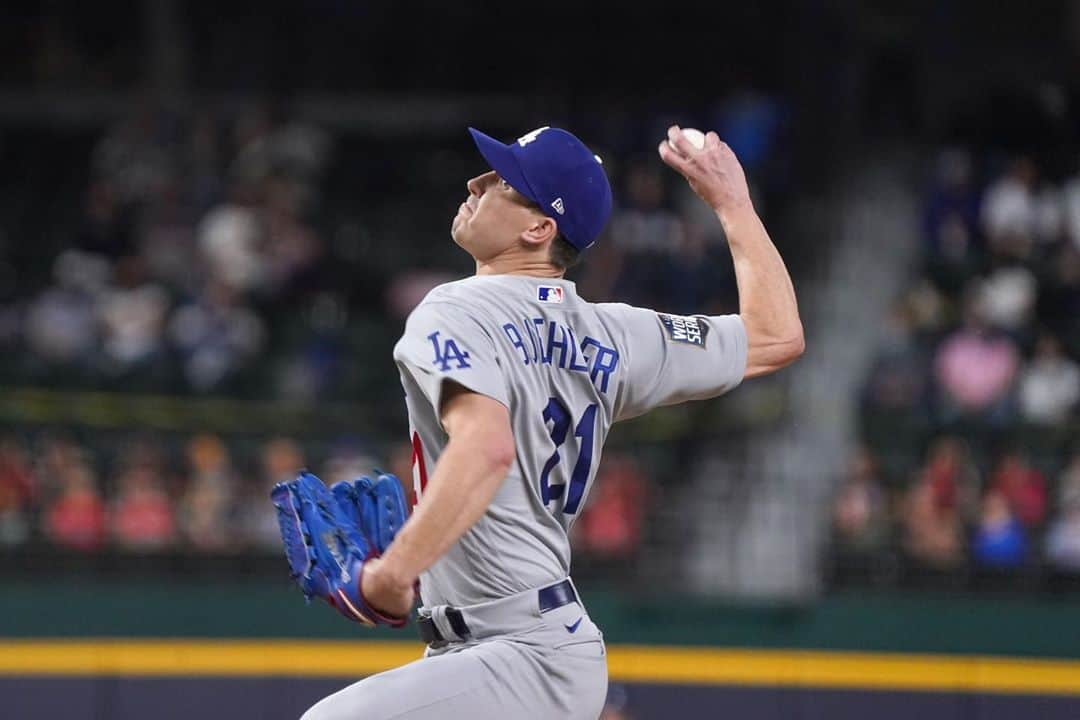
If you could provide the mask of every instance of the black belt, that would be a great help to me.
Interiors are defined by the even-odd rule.
[[[568,579],[554,585],[543,588],[537,591],[540,612],[543,613],[577,601],[577,597],[574,591],[572,583]],[[424,642],[429,645],[444,646],[447,642],[431,617],[422,615],[417,618],[417,625],[419,633]],[[449,606],[445,611],[446,617],[452,629],[457,636],[463,639],[469,639],[471,632],[460,610]]]

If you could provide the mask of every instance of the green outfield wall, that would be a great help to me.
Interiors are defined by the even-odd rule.
[[[591,614],[605,631],[613,695],[624,703],[630,720],[745,717],[758,720],[895,718],[929,720],[1075,720],[1080,718],[1080,602],[1074,597],[951,596],[937,593],[836,595],[802,606],[740,606],[679,597],[630,598],[612,592],[584,593]],[[422,648],[411,629],[370,631],[347,623],[321,603],[306,605],[291,583],[239,582],[91,581],[73,578],[3,583],[0,596],[0,717],[81,720],[168,720],[172,718],[293,720],[322,696],[360,678],[418,659]]]
[[[940,593],[854,593],[826,597],[805,605],[733,605],[677,596],[631,597],[611,592],[582,590],[586,606],[611,643],[922,653],[978,654],[1080,659],[1080,595],[1030,597],[951,595]],[[218,578],[202,582],[57,580],[26,582],[5,579],[0,589],[0,638],[114,637],[187,637],[351,639],[402,639],[403,633],[386,629],[373,632],[342,622],[339,616],[320,602],[308,606],[290,582],[222,583]]]

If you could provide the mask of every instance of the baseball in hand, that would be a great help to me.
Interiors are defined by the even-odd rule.
[[[698,150],[704,149],[705,145],[705,135],[699,130],[692,128],[682,128],[681,131],[684,137]],[[673,149],[677,149],[669,139],[669,144]]]

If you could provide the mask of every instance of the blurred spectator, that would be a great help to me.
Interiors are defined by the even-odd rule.
[[[195,249],[192,210],[185,203],[181,189],[172,184],[168,189],[141,213],[138,231],[140,237],[138,258],[148,277],[168,288],[180,294],[195,292],[201,283],[202,275]]]
[[[905,531],[904,546],[910,556],[928,566],[940,568],[953,567],[959,564],[964,556],[962,529],[967,520],[974,516],[978,477],[964,444],[955,438],[946,436],[938,439],[932,447],[926,464],[909,490],[904,505],[903,518]]]
[[[125,468],[118,479],[118,493],[112,502],[109,512],[109,525],[114,542],[123,549],[139,552],[151,552],[166,548],[174,542],[176,529],[172,502],[164,490],[160,462],[153,447],[143,445],[134,447],[127,455]]]
[[[303,453],[299,446],[293,439],[286,437],[278,437],[270,440],[263,448],[261,459],[264,480],[267,491],[276,483],[283,482],[294,479],[304,465]]]
[[[100,315],[104,355],[114,372],[120,374],[134,366],[154,360],[161,347],[164,318],[169,304],[167,293],[159,286],[146,281],[143,270],[136,258],[128,257],[120,260],[115,266],[114,283],[104,292],[100,305]]]
[[[220,552],[236,549],[236,538],[231,536],[235,482],[229,462],[228,450],[217,435],[201,434],[192,438],[187,447],[187,454],[190,476],[177,513],[177,524],[187,545],[197,550],[207,552]]]
[[[199,391],[213,390],[252,358],[264,346],[264,324],[253,311],[244,305],[233,288],[221,282],[212,282],[199,299],[176,310],[170,322],[169,330],[171,338],[183,356],[185,375],[191,387]]]
[[[1006,173],[987,189],[981,208],[981,218],[983,229],[994,252],[1002,255],[1020,258],[1027,257],[1036,234],[1038,217],[1035,193],[1038,171],[1033,161],[1027,157],[1019,157],[1013,160]]]
[[[883,549],[888,543],[891,531],[888,499],[879,475],[876,460],[868,449],[860,448],[850,461],[846,478],[835,499],[832,508],[832,521],[833,537],[841,554],[865,557],[872,556]]]
[[[64,548],[89,552],[99,550],[106,539],[106,509],[94,476],[88,465],[82,462],[75,462],[65,467],[60,476],[60,490],[56,498],[49,503],[44,516],[44,533],[56,545]]]
[[[862,402],[865,410],[891,412],[900,411],[919,411],[926,407],[928,387],[928,361],[925,353],[915,340],[912,311],[906,303],[896,303],[885,325],[885,339],[872,362],[862,393]]]
[[[1030,422],[1045,425],[1053,425],[1065,422],[1080,398],[1080,367],[1062,352],[1061,344],[1055,336],[1045,333],[1039,337],[1033,359],[1022,371],[1019,386],[1019,403],[1022,416]]]
[[[939,155],[934,185],[931,189],[924,214],[924,233],[931,272],[941,288],[951,293],[958,291],[965,280],[976,271],[981,246],[978,225],[978,196],[972,184],[972,162],[969,154],[959,149],[947,149]]]
[[[911,327],[918,337],[923,338],[940,332],[945,326],[947,320],[948,308],[946,298],[931,283],[924,280],[917,283],[905,294],[903,301],[910,315]]]
[[[1022,525],[1012,512],[1009,502],[1003,494],[995,490],[991,490],[984,497],[980,519],[973,538],[972,553],[977,564],[992,568],[1014,568],[1023,564],[1027,551],[1027,539]]]
[[[60,254],[54,264],[54,275],[56,284],[46,289],[32,301],[28,309],[25,326],[26,339],[30,349],[40,357],[53,363],[66,364],[81,360],[86,364],[93,361],[98,334],[94,309],[96,296],[103,286],[109,265],[97,258],[73,251]]]
[[[589,501],[574,527],[577,549],[601,558],[610,559],[632,557],[640,545],[648,492],[646,480],[633,459],[616,452],[610,452],[603,458]]]
[[[15,437],[6,437],[0,440],[0,546],[21,544],[30,537],[33,505],[35,500],[36,482],[26,450]]]
[[[963,326],[946,338],[938,349],[935,361],[935,377],[944,394],[946,415],[974,415],[1001,422],[1009,418],[1008,395],[1019,367],[1019,358],[1016,346],[1008,337],[992,331],[985,323],[979,306],[974,298],[969,298],[965,310]]]
[[[1008,503],[1013,514],[1027,527],[1039,526],[1045,518],[1047,504],[1046,483],[1042,475],[1030,465],[1027,458],[1022,452],[1014,451],[1006,454],[998,464],[990,480],[989,486],[1001,494]]]
[[[1030,319],[1035,306],[1037,282],[1033,274],[1025,268],[1017,265],[1009,265],[998,268],[978,283],[978,300],[981,318],[988,324],[996,328],[1016,333],[1022,331]]]
[[[961,520],[965,522],[974,518],[980,484],[980,476],[967,444],[958,438],[951,436],[943,436],[936,439],[931,445],[926,463],[920,472],[920,481],[928,482],[933,491],[935,503],[945,507],[959,507]]]
[[[38,440],[34,462],[34,469],[40,488],[42,497],[48,497],[58,493],[62,485],[62,476],[65,469],[82,457],[82,451],[71,439],[61,434],[47,435]]]
[[[262,282],[266,271],[263,257],[259,251],[261,229],[257,214],[253,208],[238,204],[227,204],[214,209],[203,218],[198,228],[198,245],[214,280],[238,291],[248,291],[256,289]]]
[[[281,550],[281,541],[275,511],[269,499],[270,491],[276,483],[292,480],[304,466],[304,457],[301,449],[293,439],[286,437],[276,437],[263,444],[260,455],[260,472],[250,481],[245,483],[246,491],[238,506],[238,520],[248,542],[256,548],[277,552]]]
[[[904,548],[910,557],[923,565],[940,569],[957,567],[964,558],[960,519],[956,508],[941,503],[931,484],[921,480],[911,488],[906,499],[903,518],[905,531]]]
[[[1046,553],[1051,563],[1059,569],[1080,574],[1080,453],[1076,453],[1060,478],[1059,503],[1059,511],[1052,523],[1046,536]]]
[[[221,487],[201,479],[195,479],[186,489],[177,514],[177,523],[183,535],[185,546],[200,552],[215,553],[229,553],[238,550],[233,533],[233,526],[230,522],[232,509],[229,503],[229,496]]]

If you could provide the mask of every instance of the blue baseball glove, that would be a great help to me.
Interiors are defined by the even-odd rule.
[[[372,626],[380,624],[401,627],[407,619],[389,616],[370,606],[364,598],[360,586],[364,562],[383,553],[406,519],[407,509],[400,484],[393,475],[383,474],[374,482],[365,476],[354,481],[336,483],[332,492],[312,473],[301,472],[296,479],[275,485],[271,493],[271,499],[277,511],[279,526],[292,575],[309,601],[314,596],[321,597],[348,619]]]
[[[354,524],[374,546],[378,555],[384,553],[407,518],[408,510],[402,486],[397,477],[391,474],[380,473],[374,481],[365,476],[350,481],[340,481],[330,488],[338,503]]]

